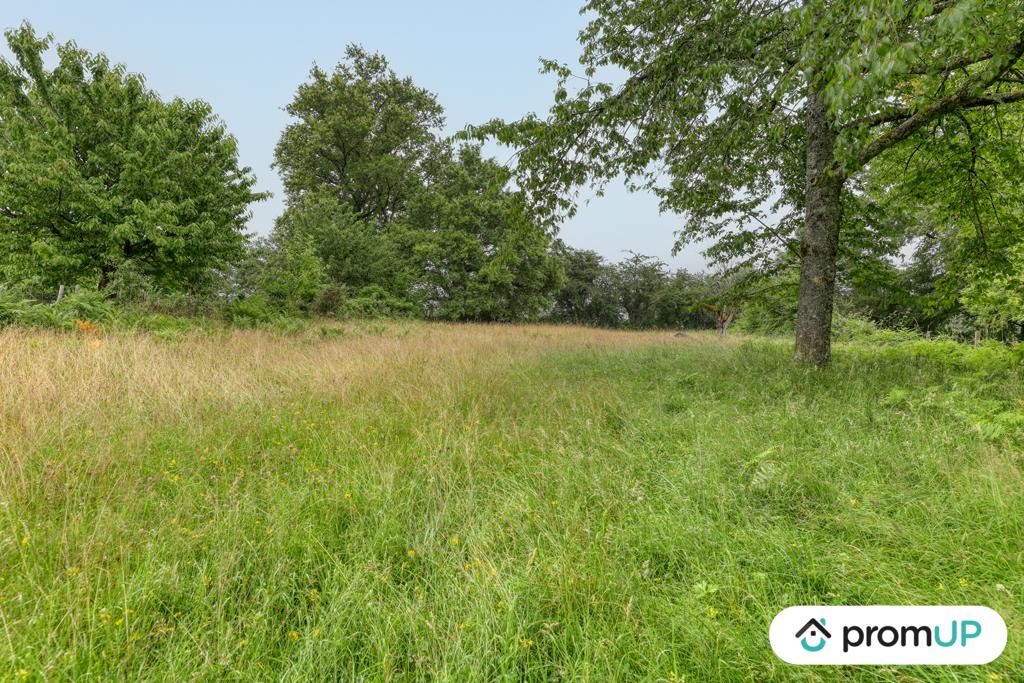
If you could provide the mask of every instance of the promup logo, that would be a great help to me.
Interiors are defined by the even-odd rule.
[[[775,653],[785,661],[794,664],[986,664],[997,658],[1005,647],[1007,636],[1006,625],[997,613],[987,607],[975,606],[912,607],[905,606],[816,607],[789,607],[777,615],[770,628],[770,640]]]
[[[823,649],[827,643],[827,639],[832,637],[824,625],[826,619],[822,618],[820,621],[817,619],[811,619],[796,633],[796,637],[800,639],[801,646],[808,652],[817,652]],[[806,636],[803,635],[809,631],[809,637],[814,638],[820,634],[820,640],[814,645],[808,644]]]

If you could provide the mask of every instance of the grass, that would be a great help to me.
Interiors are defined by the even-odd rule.
[[[447,680],[1010,681],[1024,678],[1024,498],[1019,413],[1024,387],[1018,371],[843,345],[827,373],[797,367],[784,343],[542,327],[456,326],[411,324],[337,327],[288,336],[256,331],[199,332],[168,340],[142,334],[76,334],[0,329],[0,674],[16,680]],[[1011,632],[1006,652],[991,666],[956,668],[799,668],[781,663],[767,645],[767,625],[781,608],[795,604],[986,604],[1001,612]]]

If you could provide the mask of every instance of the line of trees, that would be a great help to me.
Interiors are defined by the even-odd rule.
[[[735,300],[734,278],[723,274],[692,274],[683,269],[672,271],[658,258],[633,253],[617,263],[608,263],[596,252],[563,247],[558,254],[564,273],[564,282],[555,294],[547,319],[557,322],[604,327],[617,327],[635,329],[694,329],[717,328],[721,334],[725,334],[739,309]]]
[[[549,116],[493,122],[450,137],[443,136],[444,112],[435,95],[393,72],[385,58],[353,45],[333,71],[314,67],[286,109],[292,118],[275,147],[275,165],[283,180],[286,208],[267,237],[246,234],[250,204],[267,198],[238,159],[237,143],[204,101],[162,100],[139,76],[70,42],[58,45],[26,24],[5,33],[12,60],[0,60],[0,283],[5,291],[45,300],[62,288],[84,288],[121,302],[198,301],[236,317],[260,320],[284,314],[372,314],[483,321],[540,320],[632,328],[710,327],[724,332],[735,321],[749,329],[795,333],[798,357],[827,364],[831,323],[835,311],[931,333],[1019,339],[1024,332],[1024,162],[1020,142],[1024,129],[1024,7],[1017,3],[934,0],[864,4],[837,0],[664,3],[653,0],[590,0],[591,24],[581,35],[583,79],[562,64],[545,63],[560,79]],[[621,173],[661,196],[663,208],[683,214],[677,245],[709,239],[708,257],[721,269],[713,275],[673,272],[657,259],[633,254],[614,264],[555,239],[558,222],[574,213],[573,192],[581,183],[600,185]],[[482,154],[485,139],[514,147],[517,167],[509,169]],[[614,85],[599,77],[610,65],[626,77]]]
[[[392,72],[384,58],[352,46],[333,73],[315,67],[287,109],[293,118],[275,149],[276,165],[284,179],[287,207],[269,237],[252,239],[244,233],[250,204],[266,197],[254,191],[252,170],[239,166],[236,142],[203,101],[161,100],[138,75],[69,43],[56,46],[57,65],[48,70],[43,63],[53,41],[26,25],[5,34],[15,61],[0,61],[0,270],[4,282],[37,292],[57,291],[60,285],[83,286],[113,293],[178,292],[230,300],[253,316],[273,315],[276,311],[334,313],[353,301],[379,312],[410,313],[451,320],[513,320],[536,317],[546,310],[562,276],[551,251],[552,240],[519,193],[508,190],[509,170],[482,155],[479,147],[442,137],[443,110],[434,95]]]

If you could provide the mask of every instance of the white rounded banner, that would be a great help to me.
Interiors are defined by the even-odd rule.
[[[781,611],[771,623],[769,635],[772,648],[781,659],[791,664],[808,665],[886,664],[891,665],[974,665],[990,663],[1001,654],[1007,642],[1007,627],[999,614],[985,606],[794,606]]]

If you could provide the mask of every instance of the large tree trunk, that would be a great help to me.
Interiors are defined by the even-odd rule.
[[[843,183],[842,171],[835,166],[834,149],[836,134],[829,118],[825,102],[820,92],[812,92],[808,95],[805,111],[806,140],[807,144],[805,206],[805,223],[801,247],[801,267],[796,328],[796,357],[823,367],[830,362],[831,353],[830,343],[837,256],[841,217],[841,190]]]

